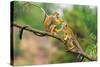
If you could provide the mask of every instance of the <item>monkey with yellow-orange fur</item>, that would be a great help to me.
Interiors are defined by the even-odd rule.
[[[60,31],[56,28],[56,26],[61,24],[63,21],[62,19],[58,17],[59,15],[59,13],[57,12],[55,12],[51,15],[46,17],[44,21],[44,24],[46,31],[56,34],[58,32]]]
[[[69,44],[68,47],[70,50],[74,48],[75,48],[75,44],[73,44],[74,40],[74,36],[75,37],[73,32],[71,28],[65,23],[64,24],[62,30],[63,33],[64,31],[64,41],[70,42],[70,46]]]
[[[37,5],[33,4],[33,6],[35,6],[41,9],[44,14],[44,18],[43,23],[45,27],[46,31],[50,32],[51,33],[55,34],[60,31],[60,30],[56,28],[58,26],[56,25],[60,25],[63,21],[60,17],[59,19],[59,13],[58,12],[54,12],[52,15],[48,16],[48,15],[45,11],[44,9]]]
[[[64,25],[62,27],[62,31],[64,34],[63,38],[65,42],[67,42],[68,45],[67,46],[69,50],[77,52],[82,51],[83,53],[83,50],[80,46],[80,45],[77,39],[70,26],[66,23],[64,23]]]

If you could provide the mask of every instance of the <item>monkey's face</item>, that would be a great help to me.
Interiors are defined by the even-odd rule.
[[[59,13],[58,12],[54,12],[53,15],[59,16]]]

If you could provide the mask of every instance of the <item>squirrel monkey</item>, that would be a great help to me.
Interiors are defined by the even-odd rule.
[[[57,25],[59,25],[64,21],[62,19],[58,17],[59,15],[59,13],[58,12],[54,12],[51,16],[47,16],[49,15],[45,12],[45,10],[39,6],[38,5],[27,2],[26,2],[22,5],[29,4],[30,4],[37,7],[41,9],[44,14],[44,20],[43,21],[46,31],[56,34],[58,32],[62,30],[57,29]],[[30,26],[25,26],[23,27],[22,28],[20,32],[20,36],[19,36],[21,40],[22,38],[23,30],[28,27]],[[37,35],[42,36],[42,35],[35,33]]]
[[[63,26],[62,30],[64,33],[64,41],[67,41],[68,43],[67,48],[68,46],[68,50],[74,51],[78,51],[76,52],[78,53],[84,52],[82,48],[80,47],[79,43],[76,38],[72,30],[68,25],[69,24],[64,23]],[[82,61],[84,58],[85,57],[80,54],[78,54],[77,59],[76,57],[77,60],[76,61]],[[79,57],[83,57],[82,58],[79,60]]]
[[[57,32],[61,31],[57,29],[57,25],[59,25],[64,21],[62,19],[58,17],[59,15],[59,13],[57,12],[55,12],[50,16],[49,17],[45,10],[41,7],[35,4],[32,4],[33,6],[37,6],[36,7],[41,9],[44,14],[44,18],[43,23],[45,27],[46,31],[56,34],[56,32]],[[32,3],[27,2],[24,4],[30,4]]]
[[[69,49],[69,50],[78,51],[78,50],[83,51],[79,44],[79,43],[76,38],[72,30],[68,25],[69,24],[64,23],[63,29],[62,30],[64,33],[64,41],[66,41],[70,44],[68,45],[67,45]]]
[[[74,38],[74,34],[70,27],[65,23],[64,23],[62,31],[64,32],[64,41],[70,42],[70,45],[68,45],[69,50],[73,49],[75,46],[73,43],[74,39],[73,36]]]
[[[45,27],[46,31],[53,33],[59,32],[59,31],[56,27],[56,26],[61,24],[63,21],[62,19],[58,17],[59,15],[59,13],[57,12],[55,12],[50,16],[49,17],[45,10],[41,7],[35,4],[32,4],[33,6],[37,6],[36,7],[41,9],[44,14],[44,18],[43,23]],[[27,2],[24,4],[30,4],[32,3]]]
[[[43,23],[45,27],[46,31],[50,32],[55,34],[61,30],[57,29],[57,25],[62,25],[60,24],[64,21],[62,19],[58,17],[59,15],[59,13],[58,12],[54,12],[51,16],[48,16],[48,15],[44,9],[39,6],[38,5],[27,2],[26,2],[22,5],[29,4],[30,4],[36,7],[41,9],[44,14],[44,18]],[[21,31],[20,38],[21,38],[23,31],[24,27],[25,29],[26,27],[27,26],[23,27]]]
[[[51,16],[47,16],[44,21],[44,24],[46,31],[50,32],[55,34],[61,30],[59,30],[57,29],[57,25],[59,25],[64,21],[62,19],[58,17],[59,15],[59,13],[58,12],[54,12]]]

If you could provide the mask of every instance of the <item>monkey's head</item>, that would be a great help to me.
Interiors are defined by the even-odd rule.
[[[56,16],[56,23],[59,24],[60,24],[64,21],[59,17],[59,13],[58,12],[54,12],[53,15],[54,16]]]
[[[62,25],[63,29],[67,29],[68,26],[67,23],[63,22],[65,23],[62,23]]]
[[[59,13],[58,12],[54,12],[53,15],[59,16]]]

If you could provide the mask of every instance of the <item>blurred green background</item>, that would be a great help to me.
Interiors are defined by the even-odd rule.
[[[42,21],[44,20],[44,14],[41,10],[41,9],[37,7],[32,5],[33,4],[35,4],[39,6],[44,9],[47,13],[49,15],[53,14],[51,13],[55,11],[56,11],[60,13],[60,17],[62,17],[64,21],[66,21],[70,26],[77,37],[78,40],[85,52],[94,57],[98,56],[97,55],[97,7],[95,6],[89,5],[91,6],[85,5],[80,5],[62,4],[48,3],[44,3],[28,2],[29,3],[25,4],[27,2],[21,1],[22,2],[15,1],[14,4],[14,23],[16,23],[22,25],[28,25],[33,28],[34,28],[45,31],[44,26]],[[25,31],[24,30],[23,39],[21,40],[19,40],[19,29],[14,27],[14,54],[15,58],[14,63],[16,65],[21,65],[36,64],[40,64],[57,63],[75,62],[76,60],[77,54],[74,54],[69,52],[65,52],[65,48],[58,40],[48,37],[40,37],[36,36],[32,33]],[[90,61],[85,58],[83,61]]]

